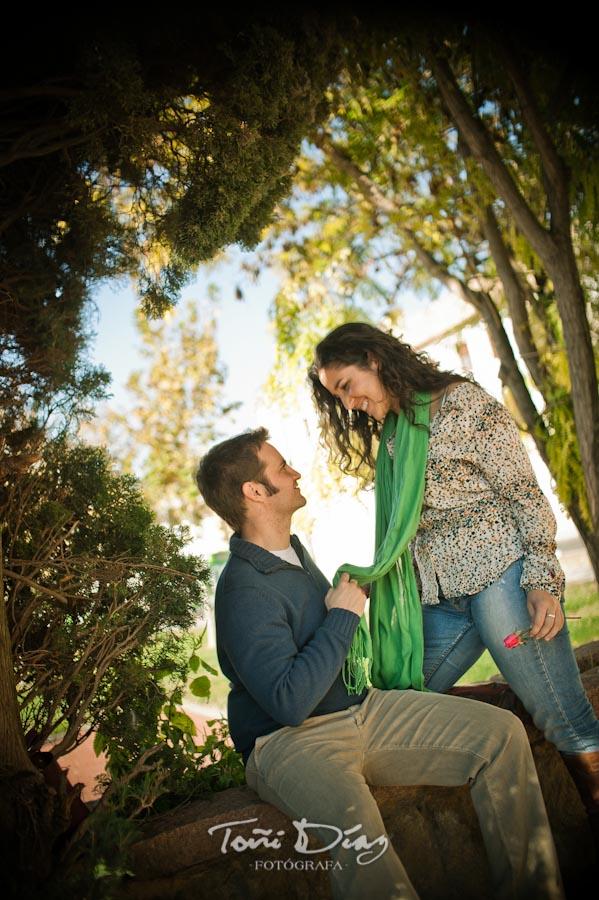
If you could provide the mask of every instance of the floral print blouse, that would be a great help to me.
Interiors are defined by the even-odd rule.
[[[523,556],[522,588],[527,591],[536,588],[546,590],[561,600],[564,587],[564,573],[556,557],[556,520],[548,501],[540,488],[516,424],[506,407],[475,383],[459,383],[447,394],[431,425],[425,480],[425,491],[420,521],[411,549],[423,604],[439,603],[438,584],[447,599],[476,593],[496,581],[511,563]]]

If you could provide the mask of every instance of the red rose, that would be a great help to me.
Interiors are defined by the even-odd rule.
[[[504,645],[509,649],[517,646],[521,643],[520,639],[518,635],[513,633],[504,638]]]
[[[506,648],[510,649],[522,644],[526,644],[530,636],[530,629],[525,630],[518,630],[508,635],[503,641]]]

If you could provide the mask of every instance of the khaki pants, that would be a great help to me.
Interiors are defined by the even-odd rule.
[[[363,703],[347,710],[308,719],[300,727],[285,727],[258,740],[246,766],[247,783],[266,801],[276,806],[296,822],[304,819],[313,826],[310,831],[329,851],[334,864],[330,872],[333,896],[339,900],[413,900],[418,896],[401,862],[386,835],[383,820],[368,785],[431,785],[456,786],[469,783],[489,860],[494,895],[502,900],[563,900],[564,895],[555,848],[527,736],[521,721],[512,713],[477,701],[429,692],[371,690]],[[348,832],[345,840],[331,841],[331,835]]]

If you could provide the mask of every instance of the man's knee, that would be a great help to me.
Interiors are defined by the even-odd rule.
[[[508,743],[514,746],[522,747],[530,751],[530,744],[527,732],[523,723],[518,716],[508,710],[494,707],[486,707],[486,711],[488,734],[494,738],[499,746],[503,746]]]

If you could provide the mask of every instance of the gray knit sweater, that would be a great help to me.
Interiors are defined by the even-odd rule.
[[[218,580],[215,599],[217,650],[221,670],[231,683],[228,704],[229,731],[235,746],[246,762],[257,738],[285,726],[299,726],[307,717],[334,712],[362,702],[367,692],[349,695],[340,674],[360,618],[355,613],[337,608],[328,611],[323,600],[330,586],[295,535],[290,541],[303,564],[302,568],[286,562],[258,546],[233,535],[230,541],[230,557]]]

